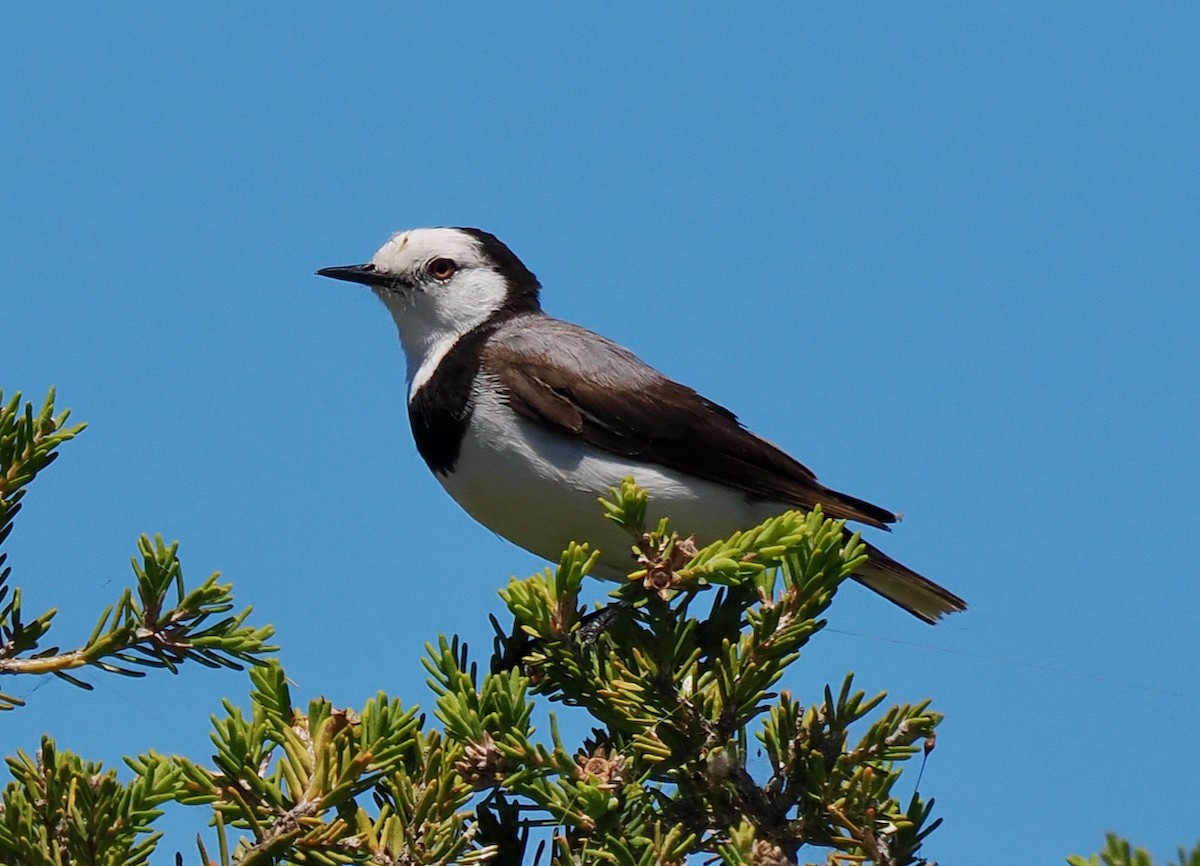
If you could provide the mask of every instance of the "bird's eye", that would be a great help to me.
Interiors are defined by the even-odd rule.
[[[455,274],[458,269],[457,264],[452,260],[448,258],[436,258],[429,262],[427,269],[428,273],[434,278],[438,280],[448,280]]]

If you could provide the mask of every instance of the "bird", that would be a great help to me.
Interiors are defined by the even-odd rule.
[[[597,501],[631,476],[650,496],[649,526],[662,516],[701,544],[725,538],[788,510],[821,508],[825,516],[885,529],[899,517],[889,510],[824,486],[809,468],[743,426],[734,413],[657,371],[623,346],[578,325],[552,317],[541,309],[539,280],[501,239],[479,228],[437,227],[396,232],[365,263],[321,268],[316,275],[366,285],[383,301],[397,326],[407,368],[407,409],[417,451],[449,495],[479,523],[528,551],[555,563],[570,542],[587,540],[601,551],[592,575],[619,581],[634,569],[624,529],[605,519]],[[967,607],[961,598],[867,543],[867,560],[852,577],[929,624]]]

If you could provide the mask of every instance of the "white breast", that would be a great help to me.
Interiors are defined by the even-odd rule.
[[[704,543],[752,526],[787,509],[786,505],[752,498],[741,492],[671,470],[615,456],[551,432],[511,411],[491,390],[480,390],[454,471],[438,478],[453,498],[480,523],[527,550],[555,562],[569,541],[588,541],[603,552],[593,573],[602,578],[619,579],[636,567],[629,551],[631,541],[618,526],[605,519],[597,500],[630,475],[650,493],[649,527],[664,515],[671,518],[671,528]]]

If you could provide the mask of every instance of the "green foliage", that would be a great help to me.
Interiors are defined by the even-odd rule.
[[[41,747],[33,758],[22,751],[6,760],[13,779],[4,789],[0,822],[0,864],[16,866],[63,866],[67,864],[87,864],[91,866],[139,866],[148,862],[160,834],[150,832],[151,822],[163,813],[155,807],[172,798],[178,787],[180,772],[169,765],[149,766],[129,784],[119,782],[114,771],[105,771],[99,764],[87,762],[72,754],[58,751],[49,737],[43,738]]]
[[[883,708],[884,694],[868,697],[848,675],[838,689],[814,687],[808,702],[775,688],[824,625],[823,617],[841,583],[863,562],[863,546],[840,522],[794,511],[701,549],[663,522],[645,528],[647,494],[627,481],[601,507],[630,534],[631,574],[609,605],[590,611],[580,602],[595,555],[587,544],[571,544],[556,567],[500,591],[513,623],[497,630],[495,651],[482,670],[457,638],[440,637],[424,661],[434,695],[433,720],[381,693],[359,710],[336,708],[322,698],[296,708],[280,664],[263,660],[271,630],[246,626],[247,612],[234,616],[231,589],[214,575],[195,589],[186,588],[174,545],[142,537],[134,567],[137,583],[105,611],[85,644],[69,652],[40,647],[54,612],[24,622],[17,589],[1,615],[0,673],[54,673],[82,685],[66,671],[86,666],[131,676],[188,662],[233,668],[249,662],[252,687],[248,712],[228,701],[213,722],[214,753],[208,761],[149,753],[127,760],[132,782],[57,749],[48,737],[36,757],[13,757],[0,828],[0,863],[144,864],[159,840],[151,824],[166,799],[208,811],[213,829],[197,852],[202,864],[468,864],[480,862],[665,866],[694,860],[760,866],[801,862],[911,864],[938,821],[930,819],[931,801],[895,794],[904,762],[929,749],[940,717],[923,702]],[[49,400],[38,418],[12,401],[1,420],[4,535],[28,482],[77,428],[66,428]],[[545,736],[533,724],[539,703],[557,703],[587,714],[595,728],[583,742],[566,744],[553,713]],[[751,771],[759,755],[766,759],[759,778]]]
[[[89,637],[79,648],[63,652],[58,646],[41,647],[56,613],[53,608],[28,621],[23,617],[21,589],[9,585],[11,569],[4,567],[5,553],[0,554],[0,675],[51,674],[87,689],[91,685],[66,672],[86,666],[126,676],[144,676],[144,668],[166,668],[176,673],[178,665],[189,660],[210,667],[240,668],[242,663],[256,663],[261,656],[276,649],[267,644],[273,628],[246,626],[249,608],[236,615],[225,616],[233,608],[232,585],[218,583],[219,574],[213,574],[193,590],[186,588],[177,554],[178,542],[167,545],[161,537],[139,537],[138,556],[131,560],[137,587],[124,589],[116,602],[103,611]],[[81,431],[84,425],[65,427],[68,411],[54,416],[54,393],[52,389],[36,417],[29,402],[20,410],[20,393],[0,407],[0,545],[7,539],[29,482],[57,457],[57,447]],[[14,696],[0,693],[0,710],[9,710],[24,703]]]
[[[21,406],[21,394],[17,391],[6,404],[0,389],[0,545],[8,537],[29,483],[45,468],[57,458],[59,445],[72,438],[84,429],[86,425],[66,426],[70,410],[54,415],[55,392],[52,388],[35,417],[31,402]],[[4,560],[0,555],[0,567]]]
[[[1112,833],[1107,833],[1104,851],[1087,858],[1077,855],[1067,856],[1067,863],[1071,866],[1153,866],[1152,858],[1146,850],[1133,847],[1130,842]],[[1177,853],[1178,861],[1172,861],[1168,866],[1200,866],[1200,842],[1190,851],[1180,847]]]
[[[181,771],[183,780],[177,800],[188,805],[209,805],[214,809],[221,863],[246,864],[300,863],[399,862],[430,863],[468,862],[468,812],[463,810],[472,792],[453,766],[458,750],[448,748],[439,732],[425,730],[422,718],[381,693],[358,713],[334,708],[322,698],[311,702],[304,713],[293,708],[282,669],[275,663],[249,671],[255,688],[250,719],[227,701],[225,718],[214,720],[214,767],[208,768],[183,757],[142,756],[134,767],[141,774],[151,767],[173,766]],[[227,831],[230,826],[250,833],[231,847]]]
[[[36,417],[31,402],[21,406],[21,393],[15,393],[6,404],[0,390],[0,548],[12,531],[14,519],[19,512],[28,484],[58,456],[57,446],[78,434],[86,425],[66,426],[69,411],[54,415],[54,393],[51,389]],[[48,629],[55,612],[49,611],[28,622],[21,618],[21,591],[7,586],[12,569],[6,566],[7,553],[0,549],[0,664],[8,658],[33,649]],[[0,693],[0,710],[10,709],[21,704],[20,699]]]
[[[890,794],[899,777],[899,763],[913,756],[941,719],[924,704],[893,706],[853,741],[850,731],[884,700],[854,691],[849,676],[836,696],[827,688],[820,703],[808,707],[770,690],[824,623],[820,618],[839,586],[863,560],[857,537],[846,537],[842,523],[814,514],[789,513],[702,549],[669,532],[665,521],[644,533],[645,493],[627,482],[604,507],[609,517],[629,530],[639,564],[617,607],[591,616],[605,618],[604,628],[594,631],[577,601],[581,575],[593,558],[585,544],[569,547],[556,571],[510,583],[501,593],[515,620],[509,633],[501,636],[497,658],[511,658],[522,645],[522,678],[503,670],[485,676],[476,694],[504,693],[510,705],[458,700],[449,713],[446,695],[466,692],[465,659],[444,643],[432,665],[445,716],[458,719],[453,730],[496,751],[492,771],[503,791],[529,801],[560,825],[554,862],[673,862],[695,852],[715,855],[725,862],[794,862],[803,846],[822,846],[832,855],[888,863],[913,863],[922,839],[937,825],[918,796],[903,806]],[[524,691],[584,709],[603,726],[572,756],[554,734],[552,749],[529,747],[528,706],[519,707]],[[755,780],[747,768],[749,736],[755,722],[772,771],[766,781]]]

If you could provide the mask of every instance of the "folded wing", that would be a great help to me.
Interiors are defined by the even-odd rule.
[[[826,515],[883,528],[897,518],[891,511],[820,485],[813,472],[775,446],[744,428],[732,412],[663,376],[617,344],[568,323],[542,318],[518,321],[489,341],[483,364],[497,376],[514,411],[549,428],[619,456],[636,458],[799,508],[810,509],[819,504]],[[547,350],[552,344],[556,358],[574,358],[570,369],[552,361]]]

